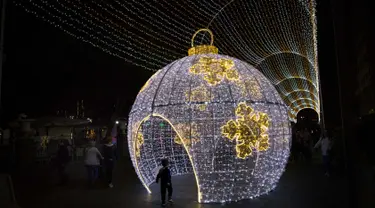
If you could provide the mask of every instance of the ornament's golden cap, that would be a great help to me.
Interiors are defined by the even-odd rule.
[[[197,31],[193,36],[191,42],[192,47],[188,50],[188,54],[189,56],[193,55],[202,54],[218,54],[218,48],[213,45],[214,38],[211,30],[207,29],[204,28]],[[194,46],[194,40],[197,34],[203,31],[205,31],[209,33],[211,37],[210,45],[202,45]]]

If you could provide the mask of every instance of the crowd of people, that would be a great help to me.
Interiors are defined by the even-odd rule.
[[[300,161],[302,160],[308,162],[306,163],[310,163],[312,158],[312,150],[313,140],[310,133],[307,129],[302,129],[304,130],[299,130],[295,132],[294,132],[292,140],[292,152],[291,150],[292,156],[292,160],[295,162]]]
[[[105,144],[102,145],[101,152],[96,145],[95,141],[90,141],[88,145],[84,151],[84,164],[87,171],[87,180],[90,187],[92,187],[98,179],[100,174],[104,174],[108,187],[113,188],[112,178],[113,170],[115,165],[115,161],[118,159],[116,146],[112,143],[112,137],[108,136],[105,140]],[[59,144],[56,160],[57,169],[59,174],[60,181],[60,185],[66,185],[68,182],[68,176],[66,172],[66,168],[70,160],[68,146],[62,139]]]
[[[314,151],[319,151],[321,155],[322,160],[324,167],[324,171],[326,176],[330,175],[331,168],[331,164],[333,157],[333,138],[329,135],[327,131],[323,132],[320,137],[314,138],[307,128],[302,130],[298,130],[293,133],[292,145],[291,154],[291,158],[292,162],[304,162],[310,164],[312,161]]]
[[[113,188],[112,178],[113,170],[115,165],[115,161],[118,159],[116,147],[112,141],[112,137],[107,137],[101,148],[97,147],[94,141],[89,142],[89,144],[85,149],[84,162],[87,173],[87,178],[88,184],[91,188],[95,184],[101,174],[103,175],[109,188]],[[333,141],[326,131],[318,138],[314,138],[308,129],[294,131],[292,140],[291,159],[294,162],[304,162],[308,164],[312,162],[313,150],[320,151],[324,167],[325,175],[329,176],[331,171],[332,151]],[[168,202],[172,203],[172,188],[171,175],[168,168],[169,162],[166,158],[162,162],[162,168],[160,169],[156,179],[156,183],[160,182],[162,205],[166,206],[166,192],[168,192]],[[65,185],[68,181],[68,177],[66,173],[66,167],[70,160],[68,146],[61,139],[59,146],[56,161],[58,171],[61,185]]]
[[[84,163],[87,170],[87,179],[89,187],[93,187],[93,186],[98,179],[101,172],[104,175],[109,188],[113,188],[112,177],[114,167],[115,163],[118,158],[116,146],[112,143],[112,137],[107,137],[102,147],[101,152],[94,141],[89,142],[88,146],[85,149]],[[172,196],[173,189],[172,186],[171,173],[169,169],[169,163],[168,159],[164,159],[160,162],[162,166],[159,171],[156,178],[156,184],[160,181],[161,195],[162,206],[166,206],[166,194],[168,191],[168,203],[173,203]],[[66,185],[68,182],[68,176],[66,172],[66,168],[70,160],[68,146],[62,139],[59,144],[56,160],[57,169],[59,174],[60,181],[60,185]]]

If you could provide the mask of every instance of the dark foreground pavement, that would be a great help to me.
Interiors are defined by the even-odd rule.
[[[154,193],[148,194],[140,183],[129,161],[120,162],[115,170],[114,181],[115,188],[111,189],[107,188],[104,184],[100,184],[92,189],[87,188],[86,183],[86,173],[83,164],[78,162],[69,164],[68,170],[70,177],[70,181],[68,185],[64,187],[57,186],[56,172],[46,167],[23,171],[22,176],[14,177],[15,190],[19,205],[24,208],[57,208],[62,207],[66,208],[99,207],[105,208],[134,207],[145,208],[156,207],[160,207],[159,194],[159,189],[156,184],[151,187]],[[337,207],[344,208],[348,207],[348,199],[346,181],[343,176],[334,175],[328,178],[323,175],[319,165],[306,165],[290,164],[282,177],[276,190],[265,196],[252,200],[245,200],[235,203],[231,203],[225,204],[225,207],[235,208],[239,207],[266,208],[327,208]],[[182,208],[199,208],[206,207],[210,208],[223,207],[223,204],[198,204],[196,187],[193,175],[187,176],[178,176],[173,178],[174,188],[174,199],[175,203],[169,207]]]

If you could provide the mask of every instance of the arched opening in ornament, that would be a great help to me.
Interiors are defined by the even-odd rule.
[[[307,131],[310,135],[309,139],[311,139],[314,144],[318,141],[321,135],[321,127],[319,122],[319,118],[318,114],[315,109],[307,107],[298,111],[296,118],[297,122],[295,127],[295,131],[298,132],[302,133],[302,135]]]
[[[298,112],[296,116],[297,120],[297,123],[302,123],[308,126],[312,125],[313,124],[319,124],[319,116],[317,112],[314,108],[310,107],[304,107],[306,108],[301,108]]]
[[[136,134],[136,138],[142,138],[142,144],[140,144],[136,153],[137,166],[142,182],[150,192],[156,192],[155,196],[161,190],[157,187],[152,186],[156,179],[158,173],[161,167],[161,163],[162,159],[169,159],[169,167],[172,177],[172,184],[178,184],[178,186],[185,186],[184,189],[190,190],[190,196],[197,192],[199,188],[194,169],[192,165],[191,159],[188,153],[189,143],[188,138],[181,139],[181,134],[178,133],[176,129],[169,120],[159,115],[151,115],[141,123]],[[197,187],[193,185],[197,183]]]

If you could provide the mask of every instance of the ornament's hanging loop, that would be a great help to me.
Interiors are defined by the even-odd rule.
[[[192,46],[188,51],[189,56],[193,55],[204,54],[218,54],[218,48],[216,48],[213,44],[214,39],[212,31],[206,28],[202,28],[204,29],[200,29],[196,32],[194,34],[191,41],[192,41],[191,44]],[[211,35],[211,40],[210,45],[200,45],[194,46],[194,40],[196,36],[199,32],[204,32],[202,31],[207,32]]]
[[[203,29],[200,29],[194,33],[194,34],[191,41],[191,46],[194,47],[194,40],[197,34],[201,32],[208,32],[210,34],[211,38],[210,45],[212,46],[214,41],[214,37],[212,32],[211,30],[206,28],[201,28]]]

